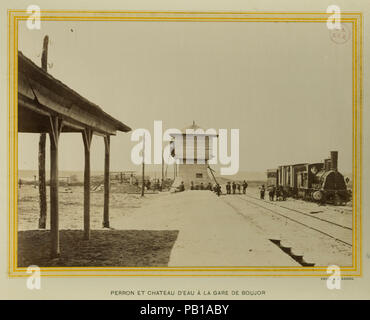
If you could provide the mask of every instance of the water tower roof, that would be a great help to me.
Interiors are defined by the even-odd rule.
[[[182,129],[181,132],[171,133],[170,132],[170,136],[175,137],[180,135],[181,136],[187,135],[192,136],[201,136],[218,137],[218,135],[216,132],[212,133],[213,132],[208,132],[201,127],[196,124],[195,125],[195,121],[193,121],[192,125],[189,126]],[[202,132],[196,132],[196,130],[200,130]],[[195,132],[188,132],[192,130]]]
[[[196,124],[195,125],[195,121],[193,119],[193,123],[189,126],[186,127],[181,130],[184,133],[186,133],[186,130],[191,130],[204,129]]]

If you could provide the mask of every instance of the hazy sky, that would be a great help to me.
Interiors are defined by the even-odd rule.
[[[345,172],[352,172],[352,137],[351,40],[344,44],[337,44],[331,41],[325,23],[182,22],[51,22],[42,22],[42,30],[29,30],[21,23],[18,49],[40,66],[43,36],[48,34],[51,41],[49,48],[49,73],[132,128],[146,128],[153,131],[153,120],[162,120],[166,128],[182,128],[191,124],[193,120],[204,128],[240,128],[240,171],[262,171],[281,164],[302,162],[321,161],[328,156],[330,150],[339,150],[339,169]],[[59,164],[61,170],[82,170],[84,162],[82,138],[80,134],[62,134],[60,139]],[[130,152],[135,143],[130,141],[130,134],[118,133],[111,141],[111,170],[140,169],[131,163]],[[19,169],[37,169],[38,135],[30,134],[19,134]],[[102,137],[93,136],[91,170],[104,170],[104,146]]]

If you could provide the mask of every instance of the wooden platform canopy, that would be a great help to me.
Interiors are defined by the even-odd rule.
[[[50,216],[51,250],[52,256],[56,256],[60,253],[59,240],[58,184],[58,143],[60,134],[64,132],[78,132],[82,134],[85,156],[84,179],[84,233],[85,239],[89,239],[90,235],[90,147],[93,134],[104,137],[105,147],[104,186],[104,202],[103,227],[109,227],[109,187],[110,135],[115,135],[117,131],[128,132],[132,129],[105,112],[97,105],[89,101],[39,67],[19,51],[18,56],[18,132],[29,133],[48,133],[50,138]],[[73,156],[73,149],[70,154]]]

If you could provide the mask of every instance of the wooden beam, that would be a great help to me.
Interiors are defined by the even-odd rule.
[[[85,155],[84,178],[84,239],[90,239],[90,149],[92,138],[93,132],[89,129],[85,129],[82,133]]]
[[[59,239],[59,213],[58,190],[58,143],[62,125],[62,121],[57,117],[50,117],[50,133],[49,131],[50,139],[50,216],[51,248],[51,256],[55,257],[59,256],[60,252]]]
[[[109,174],[110,168],[109,170],[110,164],[110,136],[108,135],[104,137],[105,149],[105,155],[104,176],[104,205],[103,222],[103,226],[104,228],[108,228],[110,227],[109,222],[109,200],[110,178],[110,172]]]
[[[66,116],[62,116],[56,112],[51,110],[47,111],[40,108],[38,104],[33,100],[19,93],[18,96],[18,132],[28,132],[32,133],[49,132],[50,123],[49,118],[51,116],[57,116],[61,119],[63,119],[63,132],[82,132],[86,127],[94,131],[94,135],[105,137],[107,133],[103,131],[97,131],[93,128],[85,125],[78,121]],[[38,121],[25,121],[30,119],[30,115]],[[28,119],[22,118],[23,113]],[[113,132],[112,135],[116,135]]]
[[[116,129],[115,125],[111,123],[104,117],[95,115],[81,108],[67,97],[63,97],[43,86],[31,77],[28,81],[22,80],[19,82],[18,93],[32,100],[37,99],[38,103],[37,108],[43,108],[45,112],[56,113],[62,117],[66,117],[75,121],[82,126],[87,127],[105,134],[114,135],[116,134]],[[19,78],[27,77],[21,72]],[[32,85],[32,90],[30,89]]]

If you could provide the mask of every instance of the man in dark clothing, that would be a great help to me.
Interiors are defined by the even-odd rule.
[[[164,181],[165,180],[161,179],[161,183],[159,185],[159,191],[163,192],[162,191],[164,186]]]
[[[179,187],[179,191],[181,192],[186,190],[185,189],[184,182],[182,181]]]
[[[246,194],[246,190],[248,186],[247,182],[244,180],[243,183],[243,194]]]
[[[217,195],[220,196],[221,192],[221,186],[218,184],[216,185]]]
[[[260,199],[264,200],[265,192],[265,187],[263,184],[260,190]]]
[[[269,191],[269,200],[272,201],[274,200],[275,190],[275,186],[272,186]]]
[[[237,183],[233,182],[232,185],[233,194],[235,194],[236,188],[236,184]]]
[[[239,182],[237,185],[238,193],[241,194],[241,186]]]
[[[204,190],[204,188],[203,181],[200,185],[200,190]]]
[[[287,192],[283,189],[282,188],[281,197],[282,195],[282,200],[285,201],[287,197]]]
[[[231,194],[231,186],[230,182],[227,182],[226,187],[227,194]]]
[[[279,185],[276,189],[276,201],[280,201],[281,199],[280,200],[281,194],[281,190]]]

